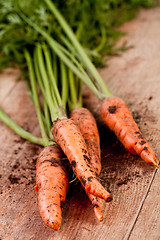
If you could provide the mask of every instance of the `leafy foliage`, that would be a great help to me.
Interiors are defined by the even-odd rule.
[[[97,63],[97,65],[102,65],[103,61],[99,54],[113,54],[117,51],[114,48],[114,44],[122,33],[121,33],[116,30],[117,26],[130,19],[134,16],[140,6],[146,7],[150,7],[154,6],[154,0],[76,0],[55,0],[54,2],[57,6],[77,35],[77,37],[88,52],[93,61]],[[0,60],[0,69],[11,65],[14,60],[19,64],[23,65],[24,61],[24,55],[23,51],[25,47],[31,49],[37,41],[43,40],[42,36],[39,36],[39,34],[22,21],[18,14],[21,11],[25,13],[31,20],[39,25],[56,38],[57,38],[61,31],[62,31],[54,17],[45,5],[44,1],[38,0],[6,0],[0,2],[0,7],[1,11],[0,18],[0,51],[3,56]]]

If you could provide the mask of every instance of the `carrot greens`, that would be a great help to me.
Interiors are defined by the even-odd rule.
[[[16,133],[23,138],[33,143],[38,144],[44,146],[45,146],[45,143],[43,139],[41,138],[36,137],[19,126],[15,121],[11,120],[11,119],[0,107],[0,120],[1,120],[8,126]]]

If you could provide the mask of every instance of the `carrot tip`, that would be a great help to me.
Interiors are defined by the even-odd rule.
[[[93,185],[92,187],[89,183],[89,185],[85,186],[85,190],[86,192],[91,194],[95,196],[105,200],[106,202],[110,202],[112,199],[112,198],[111,194],[106,191],[102,186],[99,186],[99,189],[94,188],[93,190]]]
[[[103,216],[97,216],[95,212],[95,215],[98,221],[101,222],[103,221]]]
[[[159,165],[157,161],[153,160],[152,161],[148,161],[149,164],[158,168],[159,168]]]
[[[103,217],[102,217],[98,219],[100,223],[101,222],[103,221]]]
[[[148,162],[149,164],[158,168],[159,168],[159,166],[157,162],[153,161],[152,162]]]
[[[94,208],[94,211],[95,215],[99,222],[103,221],[103,214],[101,210],[97,208]]]
[[[56,231],[58,231],[60,229],[61,225],[62,224],[58,222],[56,223],[57,222],[51,223],[50,223],[46,225]]]
[[[106,199],[106,202],[109,202],[113,200],[112,196],[111,195],[110,193]]]
[[[155,165],[158,169],[159,167],[158,163],[154,162],[154,167]]]

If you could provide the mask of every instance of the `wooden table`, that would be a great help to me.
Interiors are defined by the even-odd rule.
[[[61,229],[57,232],[50,229],[43,224],[38,212],[36,194],[33,188],[35,184],[35,163],[40,147],[25,141],[15,134],[1,122],[0,125],[0,164],[1,190],[0,194],[1,198],[0,209],[1,214],[0,225],[0,239],[5,240],[79,240],[84,239],[91,240],[128,240],[160,240],[160,171],[150,166],[138,157],[130,155],[116,139],[114,135],[107,130],[98,121],[100,131],[102,155],[102,172],[100,176],[102,183],[113,194],[113,201],[104,205],[104,221],[100,223],[95,218],[91,204],[80,187],[77,181],[70,183],[70,188],[66,201],[63,205],[63,221]],[[116,95],[123,98],[130,108],[142,132],[148,140],[158,156],[160,155],[160,8],[155,8],[148,10],[141,10],[136,19],[123,25],[121,29],[129,33],[120,40],[119,44],[126,40],[133,47],[118,57],[112,57],[108,62],[108,67],[99,71],[111,90]],[[24,81],[17,79],[19,72],[15,70],[8,69],[0,75],[0,104],[7,114],[24,128],[34,134],[39,135],[39,131],[33,105],[29,98]],[[86,90],[84,92],[84,98],[86,106],[92,110],[98,119],[98,103],[95,97]]]

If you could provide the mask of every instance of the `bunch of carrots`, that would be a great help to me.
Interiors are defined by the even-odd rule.
[[[35,23],[20,9],[14,11],[16,15],[27,28],[35,33],[38,37],[32,46],[23,49],[25,62],[29,76],[26,80],[27,86],[32,100],[35,106],[41,132],[41,138],[34,136],[23,129],[12,120],[0,108],[0,119],[22,137],[34,143],[45,147],[39,155],[36,166],[36,184],[35,188],[37,192],[40,215],[44,223],[55,230],[60,228],[62,221],[61,202],[65,201],[67,192],[69,187],[69,168],[71,166],[75,175],[79,180],[87,195],[92,203],[95,215],[99,221],[103,221],[103,214],[102,210],[103,200],[107,202],[112,201],[112,196],[101,184],[97,177],[100,173],[101,167],[100,139],[95,119],[88,109],[83,108],[81,84],[85,83],[101,102],[100,107],[100,111],[101,117],[104,122],[116,135],[119,140],[130,153],[138,155],[151,165],[158,166],[158,160],[146,139],[143,136],[134,120],[130,111],[122,99],[112,95],[105,83],[92,63],[70,27],[59,11],[51,0],[45,0],[46,7],[53,14],[63,33],[57,39],[36,23]]]

